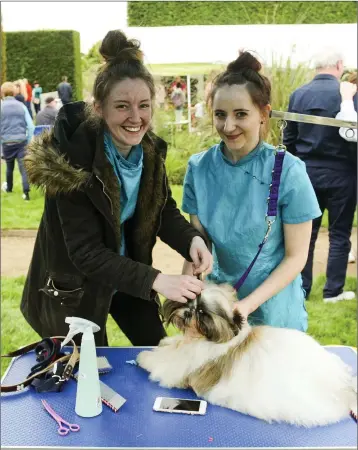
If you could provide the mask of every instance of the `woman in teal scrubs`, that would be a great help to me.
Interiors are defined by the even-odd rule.
[[[196,228],[206,234],[211,243],[214,260],[214,270],[208,278],[217,283],[228,283],[234,286],[251,263],[267,230],[265,218],[275,156],[273,147],[263,141],[269,120],[271,85],[268,79],[259,73],[261,65],[249,52],[243,52],[214,82],[210,99],[214,117],[215,127],[221,139],[220,143],[201,153],[194,155],[190,158],[184,184],[183,210],[190,214],[191,222]],[[279,192],[277,216],[268,239],[250,273],[238,292],[238,301],[235,306],[252,324],[263,324],[307,331],[307,317],[304,292],[300,273],[306,263],[313,219],[322,215],[303,162],[287,152],[284,158]],[[188,274],[192,273],[192,264],[185,262],[183,272]]]

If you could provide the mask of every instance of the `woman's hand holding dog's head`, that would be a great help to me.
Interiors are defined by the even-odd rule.
[[[194,275],[199,275],[205,272],[209,275],[212,271],[213,263],[213,257],[202,238],[196,235],[192,240],[190,248],[189,253],[194,265]]]
[[[193,300],[200,294],[204,287],[204,283],[202,281],[195,277],[187,275],[165,275],[160,273],[155,280],[152,287],[155,291],[162,295],[166,298],[170,300],[182,303],[185,303],[189,300]]]

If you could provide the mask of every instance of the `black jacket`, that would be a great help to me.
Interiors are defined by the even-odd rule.
[[[354,172],[356,169],[357,156],[356,145],[345,140],[339,135],[339,129],[335,127],[301,123],[293,122],[289,121],[287,127],[284,132],[284,143],[289,151],[296,156],[305,161],[307,166],[325,167],[337,170],[351,171],[353,166]],[[341,100],[340,89],[338,80],[334,76],[327,74],[321,74],[314,77],[311,82],[299,88],[292,93],[289,104],[288,111],[303,114],[334,118],[340,110]]]
[[[42,337],[67,334],[68,326],[65,322],[66,316],[79,316],[93,321],[101,327],[101,332],[95,333],[97,345],[104,345],[105,326],[113,293],[119,291],[125,298],[136,297],[149,301],[158,301],[158,297],[152,290],[152,285],[159,271],[152,267],[152,251],[157,236],[190,261],[189,250],[193,237],[200,235],[181,215],[171,195],[165,169],[166,143],[151,133],[147,133],[142,142],[144,155],[143,169],[136,209],[133,217],[125,223],[126,247],[129,257],[120,256],[120,189],[111,165],[104,154],[103,129],[93,128],[84,118],[84,102],[75,102],[60,109],[53,132],[39,135],[29,146],[25,162],[30,183],[45,189],[45,205],[21,302],[21,311],[34,330]]]

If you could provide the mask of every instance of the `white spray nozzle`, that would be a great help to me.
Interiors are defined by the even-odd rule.
[[[67,317],[64,321],[70,325],[68,334],[64,340],[61,345],[61,348],[67,344],[76,334],[85,332],[85,331],[89,329],[94,333],[94,332],[98,332],[101,328],[96,324],[86,319],[81,318],[77,317]]]

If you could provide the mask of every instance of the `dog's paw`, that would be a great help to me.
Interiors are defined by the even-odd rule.
[[[175,388],[176,386],[174,382],[168,378],[168,376],[155,370],[151,373],[149,377],[150,380],[154,382],[158,382],[161,387],[168,388]]]
[[[153,352],[149,351],[143,351],[139,353],[136,359],[137,364],[144,369],[150,372],[152,370]]]
[[[178,387],[173,383],[170,383],[170,382],[163,380],[165,381],[159,381],[159,385],[164,388],[174,388]]]

